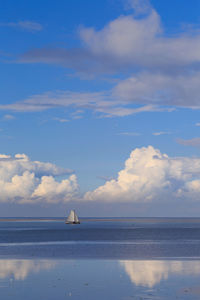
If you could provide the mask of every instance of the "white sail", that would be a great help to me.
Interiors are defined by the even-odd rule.
[[[79,220],[77,215],[74,211],[74,219],[76,223],[79,223]]]
[[[68,224],[80,224],[80,222],[77,215],[76,216],[75,210],[71,210],[71,211],[65,223]]]
[[[68,222],[74,222],[75,220],[75,214],[74,210],[71,210],[71,211],[67,219]]]

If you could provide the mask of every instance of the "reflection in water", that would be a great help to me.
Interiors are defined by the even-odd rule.
[[[47,270],[55,267],[56,263],[55,261],[45,260],[10,260],[6,259],[4,260],[0,260],[0,278],[2,279],[8,277],[12,277],[16,279],[17,280],[25,280],[29,273],[37,273],[41,271],[42,270]]]
[[[200,261],[120,261],[120,265],[123,267],[133,283],[138,286],[150,287],[151,288],[162,280],[167,280],[170,275],[176,274],[183,275],[195,275],[200,274]]]
[[[112,299],[116,300],[129,299],[164,299],[168,300],[175,299],[200,299],[200,289],[199,285],[200,271],[200,261],[178,261],[166,260],[132,261],[98,260],[44,260],[16,260],[0,259],[0,299],[6,300],[15,299],[25,300],[46,299],[51,300],[82,299],[93,300]]]

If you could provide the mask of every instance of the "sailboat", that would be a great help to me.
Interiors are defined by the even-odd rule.
[[[65,222],[65,224],[80,224],[80,222],[76,213],[75,214],[75,210],[71,210],[71,211],[68,217]]]

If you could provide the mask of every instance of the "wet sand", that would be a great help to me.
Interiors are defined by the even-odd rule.
[[[145,260],[138,261],[132,260],[60,260],[36,259],[28,260],[5,259],[0,261],[0,298],[4,300],[14,299],[27,300],[43,299],[50,300],[78,299],[97,300],[119,300],[138,299],[142,300],[147,299],[155,300],[160,299],[172,300],[177,299],[190,299],[192,300],[199,299],[200,293],[199,281],[200,271],[200,261],[180,261],[182,260],[174,261],[157,260],[159,261]]]

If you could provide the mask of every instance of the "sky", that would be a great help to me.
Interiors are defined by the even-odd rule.
[[[0,3],[0,83],[0,217],[19,216],[65,216],[72,207],[82,216],[199,216],[200,212],[200,42],[200,3],[196,0],[191,2],[184,0],[165,1],[147,0],[104,0],[100,1],[82,0],[55,1],[51,0],[19,1],[8,0]]]

